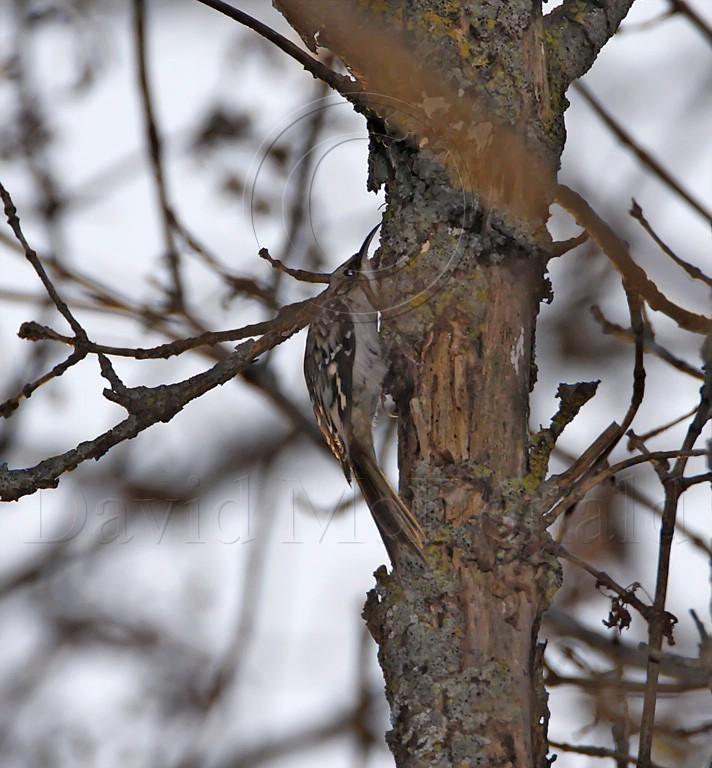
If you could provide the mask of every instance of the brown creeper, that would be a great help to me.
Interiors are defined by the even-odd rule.
[[[423,532],[416,518],[391,486],[379,466],[375,455],[372,430],[386,372],[378,329],[378,312],[375,297],[375,281],[368,255],[368,249],[379,224],[368,235],[358,252],[332,273],[326,301],[309,327],[305,351],[304,374],[318,425],[327,444],[340,463],[349,484],[353,473],[374,519],[392,562],[399,543],[405,543],[422,556]]]

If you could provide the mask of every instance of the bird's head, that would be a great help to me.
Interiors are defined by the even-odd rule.
[[[368,234],[358,251],[331,273],[330,284],[333,291],[339,295],[348,293],[357,287],[362,289],[373,302],[374,297],[373,292],[374,288],[373,271],[368,255],[368,251],[372,241],[380,225],[380,222]]]

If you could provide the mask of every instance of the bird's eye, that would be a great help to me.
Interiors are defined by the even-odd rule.
[[[344,272],[345,276],[350,277],[352,277],[356,275],[356,270],[353,268],[347,268]]]

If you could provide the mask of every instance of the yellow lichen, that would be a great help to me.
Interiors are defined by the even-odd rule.
[[[470,469],[472,476],[476,479],[482,479],[482,480],[491,478],[493,476],[493,472],[490,468],[485,465],[475,463],[470,465]]]
[[[441,34],[445,34],[447,29],[450,25],[449,22],[438,14],[432,11],[426,11],[422,16],[423,23],[429,26],[432,30],[437,31]]]

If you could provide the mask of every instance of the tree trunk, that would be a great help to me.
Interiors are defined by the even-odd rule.
[[[545,289],[543,260],[507,236],[461,230],[441,184],[434,185],[441,204],[414,205],[413,188],[422,182],[423,158],[391,153],[394,166],[387,184],[389,204],[382,240],[388,258],[418,252],[417,281],[409,268],[398,273],[391,285],[394,305],[404,296],[410,298],[404,310],[384,323],[392,360],[391,390],[399,412],[401,491],[427,530],[429,571],[402,563],[397,577],[378,573],[378,585],[369,596],[364,616],[378,645],[394,722],[388,739],[398,766],[546,766],[545,726],[547,711],[536,640],[540,619],[558,585],[558,565],[542,556],[542,528],[526,514],[528,398],[534,375],[532,353],[536,314]],[[427,300],[413,302],[421,285]]]
[[[280,0],[275,3],[313,51],[322,44],[339,55],[358,83],[357,107],[366,103],[371,141],[369,187],[385,185],[388,205],[381,237],[380,264],[387,270],[384,332],[390,359],[389,389],[398,407],[400,490],[426,529],[428,567],[404,559],[390,576],[381,568],[363,613],[378,646],[394,726],[387,737],[398,767],[511,766],[542,768],[548,765],[546,731],[548,712],[542,680],[542,649],[536,640],[541,619],[560,583],[560,567],[543,546],[547,535],[527,503],[544,470],[530,471],[528,455],[528,397],[535,378],[533,351],[538,305],[550,293],[545,276],[548,236],[544,223],[563,145],[564,92],[570,79],[583,73],[631,4],[609,0],[611,8],[587,6],[571,23],[572,0],[544,23],[538,0],[480,0],[476,3],[447,0],[377,0],[343,3],[335,14],[323,0]],[[566,39],[574,41],[590,21],[584,54]]]

